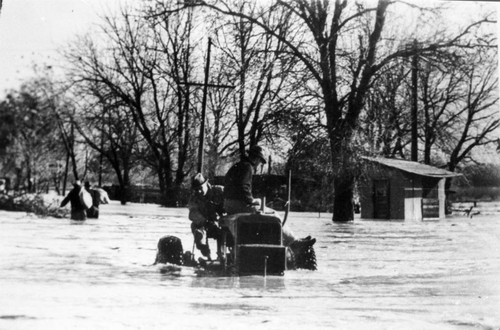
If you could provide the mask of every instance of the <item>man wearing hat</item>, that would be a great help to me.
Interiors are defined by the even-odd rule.
[[[71,220],[80,220],[82,221],[87,219],[85,205],[81,201],[79,195],[81,189],[84,189],[81,184],[81,180],[76,180],[73,185],[73,188],[63,200],[59,206],[64,207],[69,201],[71,205]]]
[[[193,234],[195,244],[205,258],[211,260],[210,250],[207,239],[212,238],[217,239],[217,253],[219,258],[220,256],[222,234],[218,222],[219,217],[223,215],[224,211],[223,204],[223,186],[212,185],[205,179],[201,173],[197,173],[192,179],[192,193],[188,204],[189,214],[189,218],[192,222],[190,227]]]
[[[254,213],[258,211],[261,203],[260,199],[254,198],[252,194],[252,177],[259,165],[266,164],[266,161],[262,147],[258,146],[254,146],[249,149],[248,156],[243,158],[242,160],[231,167],[225,176],[224,197],[224,208],[228,214],[243,213]]]
[[[261,207],[261,200],[252,196],[252,177],[259,165],[266,164],[266,159],[263,150],[260,146],[253,146],[248,152],[248,156],[244,158],[230,168],[225,177],[224,196],[224,208],[228,215],[239,213],[257,213]],[[296,240],[293,234],[289,228],[282,227],[284,244],[287,245]],[[269,211],[273,210],[268,208]]]

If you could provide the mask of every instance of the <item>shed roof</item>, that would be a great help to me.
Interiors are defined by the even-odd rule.
[[[384,165],[393,168],[410,173],[415,174],[422,176],[440,178],[448,178],[460,176],[462,174],[456,173],[432,166],[412,161],[405,160],[401,159],[397,159],[377,157],[363,157],[363,159]]]

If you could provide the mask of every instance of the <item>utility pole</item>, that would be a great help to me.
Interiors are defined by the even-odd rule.
[[[207,95],[208,83],[209,73],[210,61],[211,43],[211,38],[208,38],[208,43],[207,56],[205,70],[205,77],[203,89],[202,108],[200,132],[198,155],[198,165],[197,169],[200,174],[202,172],[203,162],[204,151],[205,129],[205,124]]]
[[[105,124],[104,126],[105,118],[105,107],[104,102],[102,108],[101,128],[101,132],[100,139],[101,137],[100,146],[99,169],[98,182],[98,187],[102,187],[102,179],[103,163],[104,143],[104,134]]]
[[[201,119],[199,139],[198,158],[197,171],[201,174],[203,166],[204,150],[205,136],[206,108],[208,89],[208,87],[223,88],[234,88],[235,86],[226,85],[210,84],[208,83],[209,77],[210,59],[211,47],[212,43],[211,38],[208,38],[207,56],[205,68],[205,76],[204,83],[202,84],[194,82],[186,82],[182,84],[194,86],[203,86],[202,111],[201,115]]]
[[[412,72],[411,76],[412,82],[412,99],[411,116],[412,120],[411,133],[411,160],[417,162],[418,160],[418,104],[418,56],[417,49],[418,45],[416,40],[414,40],[413,47],[414,54],[412,56]]]

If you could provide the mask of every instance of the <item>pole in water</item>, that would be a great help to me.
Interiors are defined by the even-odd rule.
[[[227,271],[226,248],[226,233],[227,232],[223,231],[222,236],[222,256],[221,256],[223,264],[223,268],[225,272]]]
[[[291,170],[289,170],[288,174],[288,178],[287,197],[288,199],[285,205],[286,205],[286,207],[284,219],[282,225],[283,226],[284,226],[286,222],[290,211],[291,195]]]
[[[267,266],[268,258],[269,258],[268,256],[264,256],[264,277],[268,276],[267,275]]]
[[[288,177],[288,201],[290,201],[291,197],[291,170],[289,170]]]
[[[194,261],[195,244],[195,242],[193,239],[193,244],[191,257],[191,261]]]

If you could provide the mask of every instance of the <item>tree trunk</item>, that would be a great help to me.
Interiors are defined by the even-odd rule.
[[[65,166],[63,181],[62,195],[65,196],[66,194],[67,183],[68,177],[69,166],[70,156],[69,151],[67,150]]]
[[[123,176],[123,180],[120,181],[121,198],[120,199],[121,205],[126,205],[130,198],[130,185],[129,170],[128,166],[124,163]]]
[[[450,191],[452,180],[451,178],[447,178],[446,180],[445,178],[445,215],[450,215],[452,212],[451,206],[452,206],[450,201],[449,200],[450,194],[451,196],[451,191]]]
[[[352,175],[346,174],[348,175],[340,175],[335,178],[334,185],[335,192],[334,197],[333,222],[346,222],[354,220],[354,212],[353,195],[354,179]]]
[[[355,171],[356,171],[352,159],[352,153],[349,147],[352,133],[352,129],[346,126],[338,125],[335,130],[330,130],[330,137],[332,160],[332,168],[334,175],[334,181],[333,222],[347,222],[354,220],[354,209],[353,198]]]
[[[25,162],[26,163],[27,173],[27,191],[28,193],[32,193],[33,191],[33,182],[32,173],[31,160],[29,156],[28,156]]]
[[[126,204],[128,200],[129,192],[129,186],[123,183],[121,183],[119,188],[120,192],[120,201],[121,205],[126,205]]]
[[[347,125],[345,121],[335,115],[330,115],[339,113],[336,103],[332,103],[330,110],[329,108],[330,119],[329,127],[331,127],[329,132],[330,148],[332,163],[332,170],[334,174],[334,181],[333,222],[346,222],[354,220],[354,207],[353,198],[354,184],[356,172],[355,164],[353,161],[353,152],[350,147],[353,129],[351,126]]]
[[[174,174],[171,169],[170,154],[166,153],[163,155],[164,159],[159,161],[158,175],[160,188],[160,192],[162,196],[162,205],[171,207],[175,207],[177,205],[178,191],[175,186],[174,178]]]
[[[75,181],[80,179],[79,178],[77,164],[74,147],[75,140],[74,131],[74,125],[72,122],[71,127],[71,143],[67,146],[71,149],[68,150],[70,156],[71,164],[72,162],[72,167],[74,178]]]

